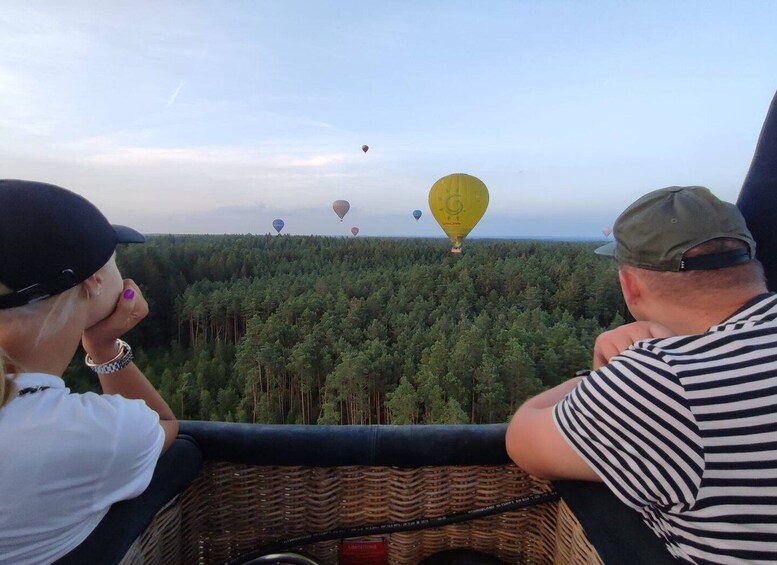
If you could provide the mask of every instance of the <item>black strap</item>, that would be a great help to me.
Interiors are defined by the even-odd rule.
[[[40,283],[36,283],[14,292],[0,296],[0,309],[7,309],[33,303],[38,302],[76,286],[79,283],[78,278],[71,269],[64,270],[51,280]]]
[[[719,253],[696,256],[681,259],[680,271],[703,270],[711,270],[733,266],[749,262],[751,259],[750,250],[745,248],[726,251]]]

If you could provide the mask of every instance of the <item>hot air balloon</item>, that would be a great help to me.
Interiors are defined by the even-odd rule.
[[[366,153],[369,149],[369,146],[367,145],[362,145],[362,151]]]
[[[274,219],[272,223],[274,229],[279,233],[280,233],[284,226],[285,225],[283,220],[281,219]]]
[[[477,178],[468,174],[456,173],[441,178],[434,183],[429,192],[428,200],[430,208],[436,220],[453,243],[452,252],[457,253],[461,252],[462,241],[475,226],[486,211],[489,200],[489,194],[487,188],[483,182]]]
[[[418,209],[415,209],[412,214],[414,218],[418,221],[422,214],[422,211]]]
[[[334,211],[340,219],[341,223],[344,217],[350,208],[349,202],[345,200],[337,200],[333,202],[332,207]]]
[[[354,236],[358,235],[359,232],[359,228],[357,227],[353,227],[351,228],[351,232]]]
[[[603,227],[601,231],[605,238],[609,237],[612,232],[612,229],[609,227]]]

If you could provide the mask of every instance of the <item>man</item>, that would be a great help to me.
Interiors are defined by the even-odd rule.
[[[755,258],[755,243],[737,207],[719,200],[704,187],[670,187],[648,193],[626,209],[614,223],[614,242],[596,250],[616,259],[623,296],[636,322],[601,334],[596,341],[591,373],[568,381],[527,401],[512,418],[505,441],[510,458],[527,471],[543,478],[603,481],[622,502],[637,511],[674,557],[693,563],[777,562],[777,296],[768,293],[760,264]]]

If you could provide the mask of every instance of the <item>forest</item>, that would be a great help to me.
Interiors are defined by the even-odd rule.
[[[124,276],[137,281],[150,305],[150,315],[126,337],[134,349],[136,362],[181,419],[298,424],[393,424],[505,422],[523,400],[572,376],[576,370],[589,367],[594,340],[599,333],[622,322],[623,305],[614,264],[592,253],[596,242],[560,242],[529,240],[468,240],[461,255],[451,254],[446,239],[356,238],[253,235],[162,235],[148,237],[146,244],[120,247],[117,260]],[[98,382],[77,356],[64,377],[73,391],[98,390]]]

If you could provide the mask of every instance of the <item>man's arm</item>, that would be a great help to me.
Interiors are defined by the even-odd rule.
[[[574,479],[594,481],[602,480],[579,455],[574,451],[561,434],[555,424],[553,414],[555,405],[577,386],[582,379],[578,377],[569,380],[528,400],[520,407],[509,424],[506,436],[506,446],[508,454],[517,465],[529,473],[545,479]]]
[[[556,427],[553,415],[555,405],[574,389],[582,379],[576,378],[567,381],[530,399],[521,406],[514,416],[508,428],[506,439],[507,452],[515,463],[528,472],[537,476],[550,479],[576,479],[596,481],[602,480],[579,455],[575,452]],[[594,350],[593,367],[597,369],[609,363],[612,358],[626,350],[638,340],[675,335],[671,330],[656,322],[641,321],[623,325],[603,333],[597,338]]]
[[[622,325],[612,330],[604,332],[598,336],[595,345],[592,365],[594,370],[609,363],[611,358],[620,354],[641,339],[661,338],[670,337],[676,335],[673,331],[658,322],[648,321],[640,321]]]

